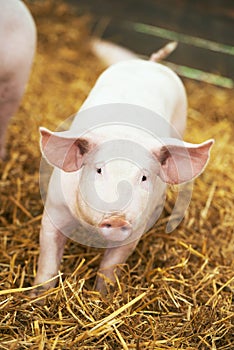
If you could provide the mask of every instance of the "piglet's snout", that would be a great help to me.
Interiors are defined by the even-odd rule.
[[[102,221],[99,225],[99,229],[101,234],[108,240],[113,241],[122,241],[129,237],[131,235],[132,231],[132,226],[124,217],[114,216],[110,216]]]

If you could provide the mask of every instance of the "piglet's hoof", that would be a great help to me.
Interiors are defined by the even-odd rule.
[[[30,297],[32,298],[37,297],[41,295],[48,290],[46,289],[48,288],[46,288],[42,286],[38,286],[40,287],[35,287],[35,289],[31,290],[29,294]]]
[[[36,304],[41,306],[45,305],[46,301],[46,299],[47,295],[44,295],[48,290],[49,289],[43,286],[39,286],[37,287],[36,287],[32,290],[29,293],[30,300],[31,299],[35,299],[35,301],[31,300]]]

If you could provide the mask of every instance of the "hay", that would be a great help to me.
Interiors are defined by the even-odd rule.
[[[38,126],[43,125],[52,129],[78,109],[103,67],[89,52],[86,47],[89,17],[76,17],[64,3],[34,1],[29,4],[38,26],[38,49],[29,85],[20,109],[10,125],[8,137],[9,161],[1,164],[0,177],[1,196],[0,201],[0,285],[0,349],[124,349],[220,349],[234,349],[234,317],[233,296],[234,276],[233,194],[234,186],[233,109],[233,92],[202,83],[185,81],[190,103],[186,140],[197,143],[213,136],[216,142],[208,168],[195,182],[192,202],[180,227],[170,234],[165,234],[165,223],[173,205],[174,191],[169,191],[165,213],[158,225],[144,236],[134,253],[121,268],[122,272],[116,291],[104,298],[92,289],[102,250],[84,247],[70,241],[67,245],[61,266],[60,286],[31,301],[27,294],[35,275],[38,252],[38,236],[43,205],[40,196],[38,182],[40,155],[38,143]],[[39,300],[47,300],[44,306],[37,305]]]

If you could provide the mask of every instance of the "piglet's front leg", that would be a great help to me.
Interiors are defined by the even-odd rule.
[[[40,253],[38,263],[38,269],[34,284],[35,285],[44,283],[42,284],[44,285],[32,291],[31,296],[35,296],[55,286],[57,282],[57,278],[47,283],[45,282],[58,274],[59,267],[62,257],[66,241],[66,237],[53,225],[45,210],[43,215],[42,224],[40,234]]]
[[[106,283],[110,282],[112,284],[116,283],[115,273],[119,274],[117,265],[125,263],[127,259],[132,253],[135,249],[138,242],[138,240],[130,243],[126,245],[112,248],[107,248],[104,253],[104,255],[99,268],[98,274],[95,285],[95,289],[102,294],[107,294],[107,288]]]

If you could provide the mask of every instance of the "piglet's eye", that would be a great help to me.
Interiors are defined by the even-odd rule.
[[[102,174],[102,169],[101,168],[97,168],[96,171],[98,174]]]
[[[141,181],[142,179],[142,183],[143,182],[147,180],[147,177],[144,175],[143,174]]]

